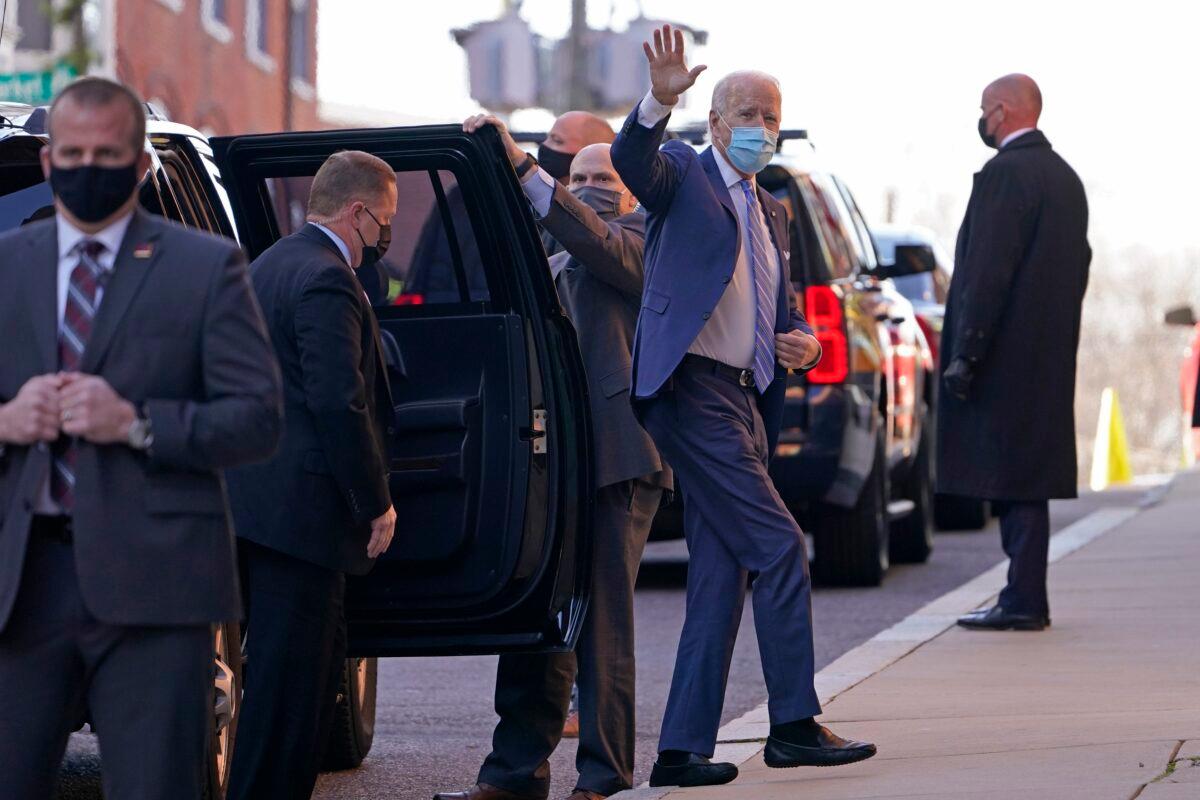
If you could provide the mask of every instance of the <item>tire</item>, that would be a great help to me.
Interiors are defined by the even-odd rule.
[[[895,563],[923,563],[927,561],[934,545],[933,530],[934,503],[932,488],[933,479],[932,458],[933,439],[927,424],[923,426],[917,453],[899,489],[898,498],[912,501],[914,508],[907,516],[891,524],[889,548],[891,561]]]
[[[215,690],[211,732],[209,739],[206,779],[202,795],[205,800],[223,800],[226,793],[242,698],[242,659],[240,626],[237,622],[220,624],[213,626],[214,640],[214,668]]]
[[[887,508],[889,486],[883,425],[878,424],[873,463],[855,506],[848,509],[821,503],[813,509],[813,531],[815,542],[814,580],[825,585],[856,586],[879,586],[889,566],[889,525]]]
[[[934,501],[936,527],[942,530],[980,530],[986,526],[989,516],[986,502],[980,499],[937,494]]]
[[[374,734],[377,690],[377,658],[348,658],[345,663],[337,697],[329,743],[322,764],[322,771],[339,771],[358,768],[372,747]]]

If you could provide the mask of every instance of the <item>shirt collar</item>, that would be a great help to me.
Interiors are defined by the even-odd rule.
[[[1025,134],[1034,130],[1034,127],[1025,127],[1012,132],[1003,139],[1000,144],[1001,149],[1016,139]]]
[[[68,221],[61,213],[56,215],[59,259],[69,256],[79,243],[85,239],[93,239],[103,244],[106,252],[114,257],[104,269],[111,270],[115,264],[115,256],[119,252],[121,244],[133,218],[133,211],[93,234],[88,234],[80,230]]]
[[[715,145],[711,148],[719,170],[727,188],[732,188],[745,179],[730,163],[724,154]],[[750,179],[752,189],[756,190],[756,182],[753,176]]]
[[[327,227],[319,223],[310,221],[312,225],[320,230],[330,238],[340,251],[348,267],[352,262],[349,249],[346,243],[335,233]]]

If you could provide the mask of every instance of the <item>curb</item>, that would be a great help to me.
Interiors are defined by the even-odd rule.
[[[909,616],[836,659],[815,675],[815,687],[822,706],[936,638],[954,626],[958,617],[991,601],[1006,584],[1008,561],[1004,560],[975,578],[930,602]],[[1073,523],[1051,537],[1048,563],[1053,564],[1128,521],[1142,511],[1160,502],[1174,483],[1174,477],[1150,491],[1135,505],[1104,507]],[[713,760],[731,762],[739,766],[757,756],[764,746],[769,732],[768,704],[764,703],[720,728]],[[658,800],[681,787],[651,787],[645,785],[613,795],[610,800]]]

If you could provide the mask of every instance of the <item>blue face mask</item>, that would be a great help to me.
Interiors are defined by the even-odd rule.
[[[778,135],[762,127],[731,127],[719,113],[718,118],[731,130],[731,139],[725,151],[725,155],[733,166],[740,171],[747,174],[755,174],[767,166],[777,150]]]

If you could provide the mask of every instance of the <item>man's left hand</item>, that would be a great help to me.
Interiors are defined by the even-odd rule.
[[[793,330],[786,333],[777,333],[775,337],[776,353],[778,362],[787,369],[798,369],[812,366],[820,353],[821,349],[819,344],[815,337],[798,330]]]
[[[529,155],[522,150],[512,137],[503,121],[494,115],[484,114],[479,114],[468,118],[463,124],[463,128],[466,133],[474,133],[484,127],[489,125],[495,128],[500,135],[508,157],[513,168],[516,169]]]
[[[102,377],[80,373],[64,373],[64,384],[59,393],[59,405],[62,431],[69,435],[79,437],[95,444],[107,444],[127,441],[130,428],[137,416],[136,407],[115,392]]]

